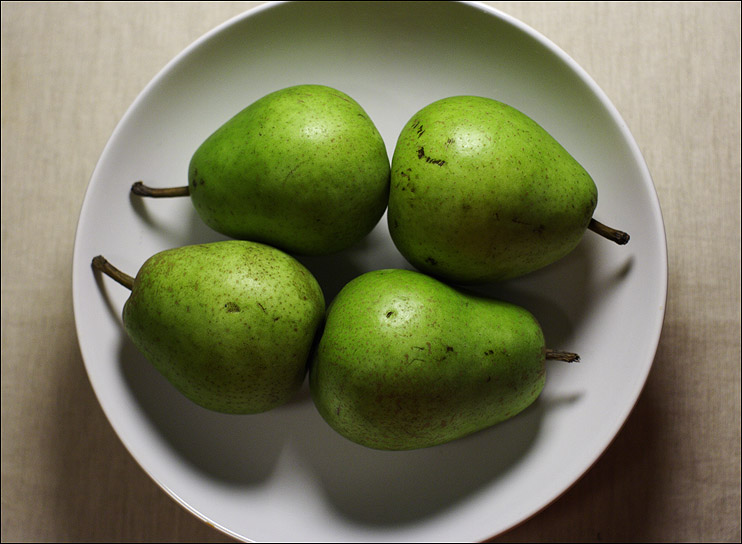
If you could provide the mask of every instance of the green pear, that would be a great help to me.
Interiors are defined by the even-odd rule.
[[[589,228],[621,244],[628,242],[628,235],[599,223],[592,216],[598,201],[597,188],[591,176],[546,130],[520,111],[496,100],[474,96],[454,96],[429,104],[414,115],[402,129],[392,157],[391,184],[387,218],[391,236],[400,253],[417,269],[449,281],[460,283],[479,283],[505,280],[527,274],[561,259],[575,248]]]
[[[200,145],[190,160],[188,187],[156,189],[137,181],[131,191],[142,196],[190,196],[197,213],[209,227],[229,237],[262,242],[295,254],[318,255],[334,253],[349,247],[367,235],[383,216],[388,200],[390,165],[385,144],[375,125],[361,106],[347,94],[330,87],[318,85],[298,85],[273,92],[252,103],[221,126]]]
[[[219,412],[241,414],[264,412],[288,402],[299,389],[305,378],[308,359],[315,335],[324,318],[325,302],[320,286],[310,272],[292,257],[270,246],[252,242],[229,240],[165,250],[147,259],[134,278],[123,273],[100,255],[92,260],[94,269],[102,271],[132,291],[123,309],[124,327],[135,346],[181,393],[202,407]]]
[[[439,445],[487,428],[514,416],[533,403],[545,385],[545,357],[572,361],[577,359],[576,354],[546,351],[541,326],[531,314],[519,306],[470,294],[416,271],[388,269],[368,272],[346,284],[329,306],[324,330],[310,365],[309,381],[312,398],[319,412],[332,428],[347,439],[370,448],[386,450],[407,450]]]

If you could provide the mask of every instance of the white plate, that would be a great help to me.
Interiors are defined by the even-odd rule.
[[[185,508],[235,538],[260,541],[469,541],[485,539],[515,526],[548,505],[588,470],[616,435],[640,394],[654,358],[664,314],[667,271],[665,234],[656,192],[637,145],[614,107],[589,76],[555,45],[519,21],[488,7],[464,3],[306,3],[264,5],[226,22],[183,51],[144,89],[116,128],[92,176],[78,223],[73,264],[73,296],[78,335],[87,371],[102,408],[126,447],[149,475]],[[456,94],[488,95],[519,108],[542,124],[593,174],[600,192],[595,218],[632,234],[628,246],[618,246],[589,232],[568,258],[538,273],[485,291],[526,306],[541,320],[549,345],[581,353],[581,365],[550,364],[545,392],[533,406],[513,420],[452,444],[410,452],[380,452],[357,446],[335,434],[318,415],[305,389],[290,405],[258,416],[228,416],[207,412],[181,397],[138,353],[124,334],[119,314],[129,291],[106,279],[96,280],[89,263],[99,253],[133,275],[148,256],[164,248],[223,239],[202,225],[187,199],[141,201],[129,197],[129,185],[137,179],[159,186],[185,185],[190,156],[202,140],[237,111],[268,92],[304,82],[331,85],[355,97],[375,121],[391,154],[401,127],[418,109],[437,99]],[[384,218],[366,241],[337,257],[302,259],[315,272],[329,301],[346,282],[366,270],[408,266],[390,242]]]

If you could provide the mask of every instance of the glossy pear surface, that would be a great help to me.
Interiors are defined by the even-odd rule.
[[[134,344],[157,369],[184,395],[205,408],[226,413],[259,413],[284,404],[296,393],[305,378],[307,361],[315,334],[324,317],[325,305],[321,289],[309,271],[291,256],[269,246],[245,241],[225,241],[166,250],[149,258],[136,275],[131,294],[123,309],[124,326]]]
[[[213,229],[232,238],[259,241],[293,253],[318,255],[337,252],[356,243],[372,230],[384,213],[388,198],[390,165],[385,145],[375,125],[360,105],[345,93],[326,86],[300,85],[273,92],[251,104],[228,121],[207,138],[194,154],[189,165],[189,191],[193,204],[201,218]]]
[[[419,270],[453,282],[478,283],[504,280],[524,275],[561,259],[576,247],[588,226],[597,203],[597,188],[590,175],[548,132],[523,113],[503,103],[485,97],[455,96],[434,102],[416,113],[402,129],[393,156],[388,218],[390,234],[399,251]]]
[[[539,324],[529,312],[517,306],[465,293],[419,272],[404,270],[380,270],[366,273],[348,283],[330,304],[324,331],[312,361],[309,378],[312,397],[319,412],[332,428],[350,440],[371,448],[387,450],[407,450],[442,444],[484,429],[518,414],[538,397],[545,384],[545,355],[544,338]]]

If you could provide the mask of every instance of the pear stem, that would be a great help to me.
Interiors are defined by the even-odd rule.
[[[99,256],[94,257],[91,264],[94,269],[103,273],[110,277],[126,288],[130,290],[133,288],[134,278],[118,269],[109,263],[103,256],[99,255]]]
[[[591,219],[588,228],[594,232],[620,245],[624,245],[628,243],[630,237],[628,233],[609,227],[601,223],[594,219]]]
[[[141,181],[136,181],[131,188],[131,192],[139,196],[159,198],[190,196],[189,186],[166,188],[153,188],[146,185]]]
[[[546,359],[557,360],[570,363],[580,361],[579,355],[575,353],[546,349]]]

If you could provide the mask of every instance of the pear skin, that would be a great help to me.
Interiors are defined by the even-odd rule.
[[[309,378],[311,394],[318,411],[331,427],[349,440],[373,449],[406,450],[429,447],[452,441],[511,418],[533,403],[545,385],[545,350],[543,333],[536,319],[526,310],[514,305],[466,293],[421,273],[407,270],[380,270],[363,274],[347,284],[330,304],[324,330],[311,364]]]
[[[190,161],[188,190],[193,204],[202,220],[214,230],[232,238],[259,241],[295,254],[320,255],[335,253],[351,246],[367,235],[382,217],[388,202],[390,166],[385,144],[375,125],[361,106],[347,94],[330,87],[319,85],[299,85],[270,93],[251,104],[220,127],[199,146]]]
[[[463,284],[501,281],[521,276],[542,268],[566,256],[578,245],[590,223],[598,198],[596,185],[586,170],[545,130],[525,114],[499,101],[477,96],[454,96],[434,102],[416,113],[402,129],[392,159],[391,185],[387,218],[391,237],[402,255],[419,270],[449,281]]]
[[[269,246],[252,242],[231,240],[165,250],[151,257],[144,263],[134,278],[120,283],[130,284],[131,294],[123,308],[124,327],[132,341],[154,367],[184,395],[202,407],[223,413],[246,414],[263,412],[289,402],[305,380],[307,363],[316,333],[324,318],[325,304],[321,288],[310,272],[291,256]]]

